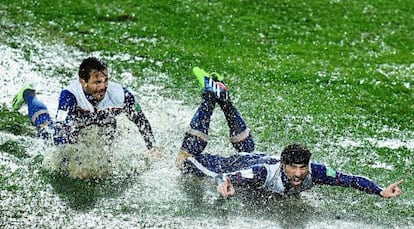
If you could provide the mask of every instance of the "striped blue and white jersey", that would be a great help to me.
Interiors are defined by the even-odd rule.
[[[193,155],[184,162],[184,173],[191,173],[200,176],[209,176],[219,178],[218,180],[222,180],[224,176],[229,177],[233,184],[240,186],[258,188],[285,196],[294,195],[311,188],[315,185],[325,185],[350,187],[372,194],[378,194],[384,189],[371,180],[365,177],[346,174],[332,169],[320,163],[311,162],[309,172],[300,186],[295,188],[291,187],[284,171],[278,158],[261,153],[239,153],[229,157],[220,156],[207,153]]]
[[[155,142],[151,127],[149,122],[142,111],[140,106],[131,92],[117,83],[109,82],[106,94],[102,101],[95,100],[92,96],[85,93],[80,85],[79,81],[75,81],[61,91],[59,99],[58,110],[56,117],[57,125],[61,124],[64,131],[70,133],[65,133],[64,137],[57,141],[63,141],[59,143],[73,143],[77,140],[76,136],[80,129],[89,125],[108,126],[116,126],[116,121],[114,117],[124,112],[128,118],[137,125],[146,143],[148,149],[153,148],[152,147]]]

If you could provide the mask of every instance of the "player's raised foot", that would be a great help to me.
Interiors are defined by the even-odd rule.
[[[195,75],[199,84],[200,88],[203,89],[205,88],[205,78],[207,78],[209,77],[209,73],[208,73],[204,70],[198,67],[193,67],[193,72]]]
[[[209,91],[213,93],[216,98],[224,101],[228,99],[227,88],[225,84],[223,83],[224,77],[221,75],[215,72],[210,74],[208,73],[204,70],[198,67],[194,67],[193,70],[194,74],[195,74],[201,88],[205,90],[205,91]]]
[[[33,86],[29,84],[24,86],[23,86],[17,93],[12,100],[11,105],[12,105],[12,109],[15,111],[19,110],[25,102],[24,99],[24,94],[26,90],[30,90],[34,92],[35,90],[31,87]]]
[[[213,80],[223,82],[224,78],[223,76],[216,72],[214,72],[210,74],[210,76]]]

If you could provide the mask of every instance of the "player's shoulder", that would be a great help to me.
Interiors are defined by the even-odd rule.
[[[311,162],[310,165],[310,167],[312,174],[316,175],[319,174],[324,174],[326,171],[326,167],[323,163],[315,162]]]
[[[60,98],[72,98],[76,96],[71,92],[71,91],[67,89],[63,89],[60,94]]]
[[[324,177],[335,177],[337,172],[336,171],[336,170],[329,167],[322,163],[313,163],[312,161],[311,166],[312,174],[313,176]]]
[[[312,168],[319,168],[326,167],[325,164],[318,162],[310,162],[311,169]]]

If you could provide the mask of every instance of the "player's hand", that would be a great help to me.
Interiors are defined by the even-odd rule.
[[[402,192],[400,188],[398,186],[403,183],[403,180],[400,180],[388,186],[387,188],[380,192],[380,195],[385,198],[391,198],[396,197],[402,194]]]
[[[222,181],[224,182],[219,183],[217,187],[217,191],[224,197],[226,198],[235,194],[235,191],[230,179],[231,178],[225,177],[226,178]]]

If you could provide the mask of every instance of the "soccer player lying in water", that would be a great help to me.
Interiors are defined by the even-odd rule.
[[[336,186],[351,187],[372,194],[376,194],[386,198],[392,198],[403,194],[399,187],[403,180],[397,181],[384,189],[370,179],[360,176],[345,174],[329,168],[322,164],[310,162],[311,154],[309,150],[298,144],[290,144],[282,151],[280,159],[261,153],[254,153],[254,142],[251,134],[244,121],[230,100],[227,88],[223,81],[223,77],[217,73],[209,74],[196,66],[193,70],[203,90],[201,104],[190,122],[190,129],[185,135],[177,160],[177,164],[184,174],[189,173],[202,177],[207,176],[214,177],[217,183],[217,190],[224,198],[235,194],[233,183],[240,186],[257,187],[267,192],[276,193],[284,197],[295,195],[316,185],[323,184]],[[207,144],[210,119],[216,104],[222,109],[230,130],[230,141],[238,153],[229,157],[225,157],[202,152]]]
[[[56,119],[52,119],[45,104],[38,99],[34,90],[31,85],[26,85],[21,88],[13,99],[12,104],[13,110],[17,111],[21,108],[23,104],[27,104],[28,110],[28,115],[33,125],[37,127],[38,135],[40,138],[53,140],[55,145],[61,145],[77,143],[80,131],[86,127],[93,125],[100,127],[102,139],[102,141],[93,143],[99,145],[103,144],[107,145],[111,145],[116,131],[117,121],[115,117],[121,114],[125,114],[132,123],[137,126],[145,142],[146,146],[150,153],[159,154],[155,156],[159,158],[161,154],[155,146],[155,141],[150,123],[144,114],[134,96],[128,89],[117,83],[110,81],[107,65],[99,59],[94,57],[90,57],[83,60],[79,67],[79,78],[64,88],[60,94],[57,114]],[[86,176],[79,175],[79,179]]]

